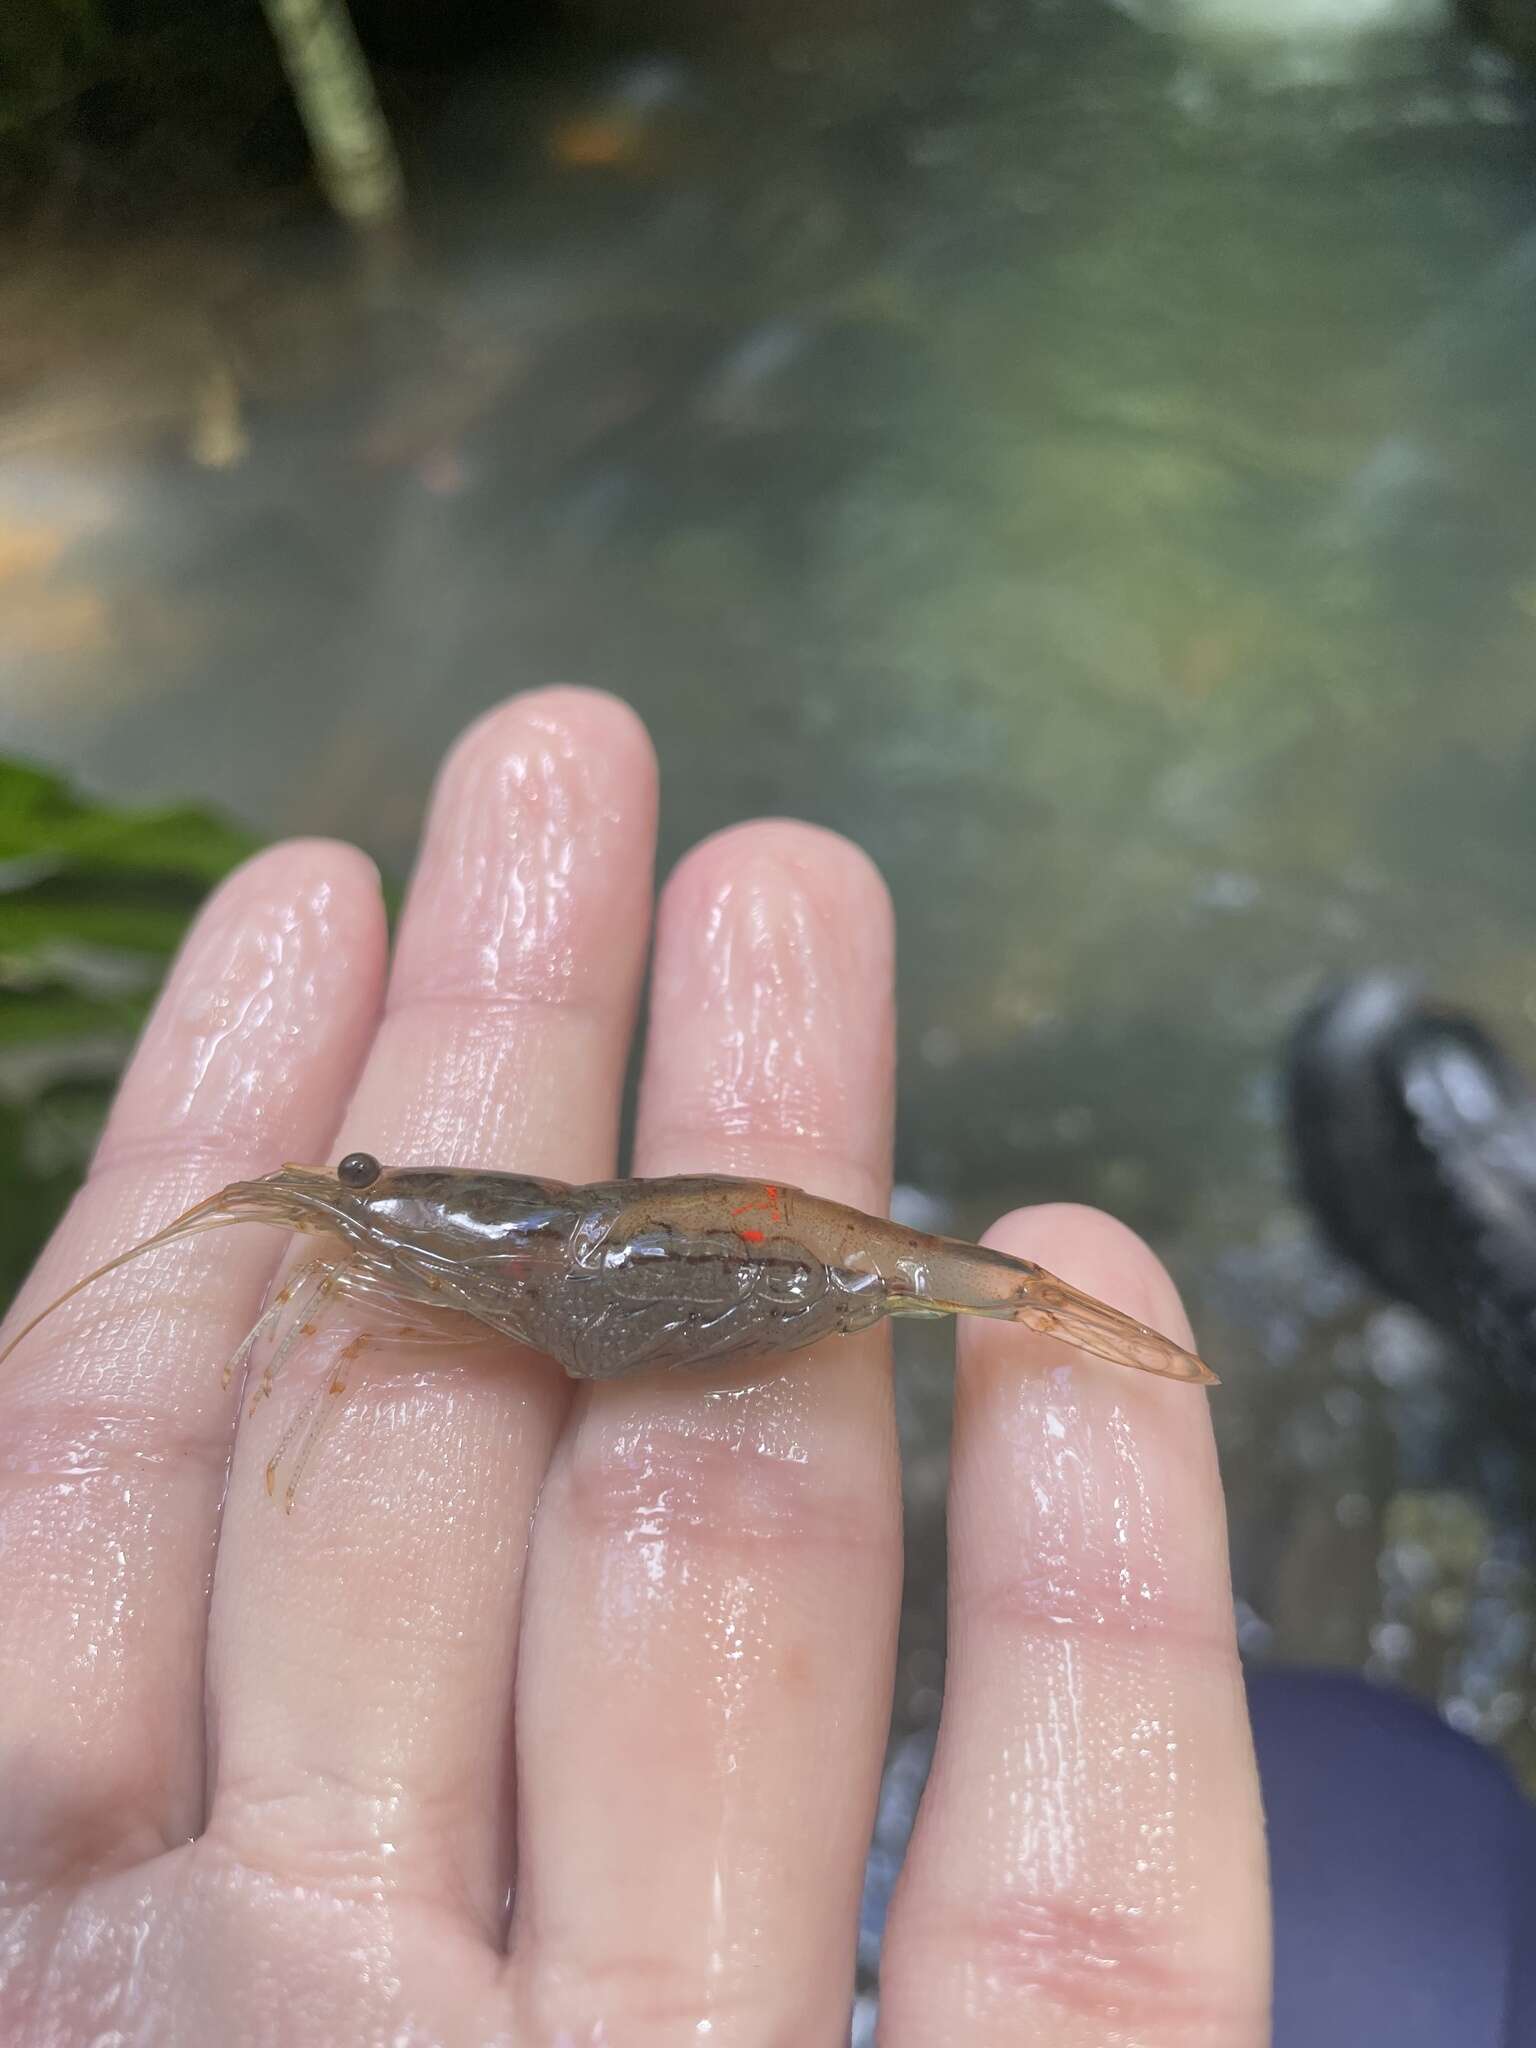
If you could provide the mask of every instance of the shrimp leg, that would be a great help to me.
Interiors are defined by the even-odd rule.
[[[371,1333],[365,1331],[351,1338],[333,1364],[324,1387],[298,1410],[268,1461],[265,1471],[266,1490],[274,1498],[278,1475],[296,1439],[299,1443],[283,1494],[284,1513],[292,1513],[302,1477],[328,1424],[334,1417],[347,1390],[351,1366],[368,1345]]]
[[[278,1350],[265,1369],[257,1399],[270,1395],[272,1382],[291,1346],[295,1333],[302,1328],[327,1273],[336,1270],[336,1261],[318,1259],[308,1263],[289,1276],[228,1359],[223,1370],[221,1384],[227,1390],[236,1373],[244,1370],[255,1348],[267,1331],[279,1322],[291,1303],[295,1303],[291,1321],[280,1342]]]
[[[301,1336],[314,1336],[327,1303],[345,1286],[346,1263],[316,1260],[304,1269],[287,1290],[294,1302],[291,1316],[279,1342],[264,1367],[259,1385],[252,1396],[249,1411],[253,1415],[262,1401],[270,1396],[275,1382]]]
[[[326,1388],[302,1406],[285,1430],[265,1469],[268,1495],[274,1492],[277,1474],[295,1439],[308,1427],[285,1497],[285,1510],[291,1512],[299,1476],[313,1451],[325,1413],[324,1402],[340,1400],[346,1389],[347,1367],[363,1344],[363,1337],[353,1337],[329,1375]],[[267,1394],[300,1335],[314,1335],[318,1328],[320,1312],[345,1285],[351,1262],[316,1262],[306,1269],[305,1279],[313,1276],[307,1288],[300,1282],[304,1306],[295,1312],[251,1402],[249,1413],[253,1414]]]
[[[228,1358],[221,1373],[221,1389],[227,1391],[237,1372],[243,1371],[253,1349],[265,1333],[281,1315],[291,1298],[293,1289],[291,1283],[283,1288],[264,1309]]]
[[[1116,1363],[1189,1384],[1218,1384],[1217,1377],[1200,1359],[1150,1327],[1080,1291],[1031,1262],[958,1240],[920,1237],[913,1232],[893,1259],[881,1257],[878,1264],[887,1286],[887,1307],[893,1315],[975,1315],[1015,1322]]]
[[[355,1262],[318,1264],[320,1278],[289,1326],[250,1406],[253,1414],[299,1335],[313,1335],[317,1327],[317,1308],[343,1294],[371,1301],[382,1313],[395,1317],[394,1326],[372,1327],[351,1337],[335,1361],[324,1386],[302,1405],[286,1427],[265,1468],[266,1490],[275,1499],[278,1477],[294,1445],[298,1444],[283,1492],[284,1513],[292,1513],[302,1478],[347,1392],[352,1366],[365,1349],[388,1343],[427,1344],[452,1347],[485,1343],[484,1327],[456,1316],[454,1327],[432,1326],[432,1316],[452,1313],[418,1305],[414,1321],[406,1321],[399,1299]]]
[[[487,1342],[487,1326],[452,1305],[403,1297],[389,1281],[361,1262],[347,1262],[337,1269],[336,1288],[348,1296],[366,1302],[384,1322],[375,1332],[380,1342],[404,1341],[453,1347]]]

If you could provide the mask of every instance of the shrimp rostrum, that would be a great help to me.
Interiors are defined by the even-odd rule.
[[[465,1168],[385,1168],[369,1154],[352,1153],[331,1170],[292,1165],[221,1189],[147,1239],[80,1279],[10,1339],[0,1363],[61,1303],[124,1263],[182,1236],[251,1220],[317,1238],[314,1257],[288,1277],[226,1366],[226,1381],[269,1332],[275,1348],[256,1395],[258,1401],[300,1335],[312,1335],[327,1304],[351,1295],[377,1308],[376,1330],[351,1340],[325,1391],[343,1392],[346,1366],[372,1335],[457,1341],[486,1329],[549,1355],[574,1379],[612,1379],[649,1369],[690,1370],[753,1355],[784,1353],[897,1316],[977,1315],[1017,1323],[1108,1361],[1187,1383],[1212,1384],[1216,1377],[1198,1358],[1159,1333],[1027,1261],[962,1241],[923,1233],[782,1184],[714,1176],[619,1180],[581,1185]]]

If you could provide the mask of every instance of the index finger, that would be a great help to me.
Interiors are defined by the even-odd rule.
[[[1193,1389],[1107,1366],[1010,1327],[984,1324],[961,1331],[950,1505],[950,1651],[946,1696],[934,1770],[888,1928],[881,1997],[883,2048],[1075,2048],[1133,2041],[1144,2048],[1256,2048],[1268,2038],[1268,1902],[1262,1820],[1232,1615],[1224,1510],[1206,1399]],[[1190,1333],[1171,1283],[1141,1243],[1108,1218],[1075,1208],[1015,1212],[987,1240],[1042,1264],[1188,1344]]]

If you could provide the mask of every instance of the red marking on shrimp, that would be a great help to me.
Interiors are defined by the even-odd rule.
[[[766,1214],[775,1225],[783,1225],[784,1219],[779,1188],[775,1185],[768,1185],[763,1188],[762,1193],[733,1208],[729,1212],[733,1218],[755,1214]]]
[[[738,1234],[744,1243],[759,1243],[764,1241],[765,1234],[762,1230],[754,1228],[742,1229]]]

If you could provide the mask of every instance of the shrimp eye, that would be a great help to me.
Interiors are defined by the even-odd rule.
[[[354,1152],[343,1157],[336,1168],[337,1179],[346,1187],[360,1189],[370,1186],[381,1176],[382,1168],[378,1159],[364,1152]]]

